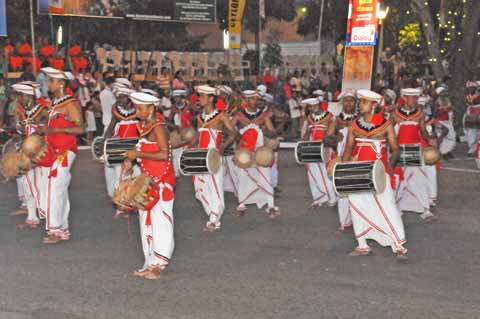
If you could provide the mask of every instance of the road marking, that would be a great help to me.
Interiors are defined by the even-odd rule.
[[[470,169],[457,168],[447,167],[440,167],[441,170],[443,170],[459,172],[469,173],[480,174],[480,170]]]

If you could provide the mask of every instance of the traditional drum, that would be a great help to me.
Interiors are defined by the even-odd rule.
[[[399,159],[397,165],[400,167],[410,167],[421,166],[423,162],[423,160],[421,150],[421,145],[419,144],[407,144],[403,145],[399,145],[400,149],[400,154]]]
[[[437,147],[430,146],[425,148],[422,151],[424,163],[427,165],[435,165],[440,159],[440,153]]]
[[[197,131],[192,127],[188,127],[186,128],[182,128],[180,131],[180,136],[182,141],[186,143],[188,143],[192,141],[195,137],[197,133]]]
[[[212,148],[207,149],[203,148],[201,149],[187,149],[182,152],[179,158],[179,169],[181,174],[185,176],[190,176],[208,174],[216,174],[219,170],[222,164],[222,158],[219,154],[217,150]]]
[[[264,140],[264,146],[265,146],[273,150],[277,150],[279,148],[280,144],[280,139],[276,138],[270,139],[265,137]]]
[[[57,155],[53,147],[42,137],[34,134],[26,138],[22,144],[22,152],[34,163],[38,165],[45,166],[50,166],[54,163],[57,158]]]
[[[235,150],[236,146],[235,143],[232,143],[228,148],[224,150],[224,152],[223,156],[227,157],[228,156],[233,156],[235,154]]]
[[[337,163],[335,166],[333,172],[333,183],[336,193],[342,196],[358,193],[371,193],[369,192],[383,193],[386,186],[386,174],[384,164],[378,160],[376,161],[351,162]]]
[[[265,167],[271,167],[274,160],[274,153],[272,149],[270,147],[266,146],[262,146],[257,149],[254,154],[254,158],[255,162],[258,166]]]
[[[134,211],[139,209],[144,210],[151,210],[159,200],[158,187],[146,174],[142,174],[138,176],[126,179],[120,182],[114,193],[113,202],[122,210],[128,212]]]
[[[464,126],[465,128],[474,129],[480,129],[480,117],[478,116],[474,116],[466,115],[465,117]]]
[[[328,147],[324,147],[322,142],[318,141],[302,141],[297,143],[295,147],[295,158],[297,163],[301,165],[311,163],[325,162],[329,160],[331,156],[331,149]]]
[[[169,140],[172,147],[176,147],[177,145],[182,144],[181,136],[179,130],[176,128],[175,128],[171,130],[169,134]]]
[[[16,151],[12,151],[3,155],[2,162],[2,173],[6,178],[10,178],[25,175],[28,171],[32,169],[32,163],[30,159],[26,155],[21,152]]]
[[[136,146],[138,142],[138,138],[110,138],[105,140],[104,147],[104,158],[107,165],[121,164],[125,159],[125,153],[130,150],[135,150]]]
[[[235,151],[234,156],[234,163],[237,167],[245,169],[248,168],[252,167],[254,163],[254,154],[247,149],[241,148],[240,148]]]
[[[103,137],[99,136],[98,136],[94,138],[92,142],[91,149],[92,155],[94,159],[100,162],[104,162],[104,157],[103,159],[104,151],[104,146],[105,140]]]

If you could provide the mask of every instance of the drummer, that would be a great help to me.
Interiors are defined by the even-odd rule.
[[[324,141],[325,146],[331,145],[335,150],[335,158],[341,159],[342,158],[345,147],[349,128],[352,122],[357,117],[356,96],[354,91],[343,91],[339,96],[339,100],[342,106],[342,110],[338,116],[336,116],[334,120],[330,122],[328,128]],[[353,226],[347,197],[338,197],[338,210],[340,226],[338,230],[340,233]],[[335,161],[333,161],[326,167],[333,165]]]
[[[425,117],[422,106],[418,104],[418,98],[421,93],[419,89],[411,88],[402,89],[401,93],[405,101],[404,105],[398,106],[392,114],[392,123],[394,124],[399,146],[408,145],[419,145],[419,156],[421,156],[421,150],[420,148],[422,137],[427,140],[430,145],[436,143],[434,136],[429,134],[426,129],[425,122]],[[430,200],[428,183],[428,179],[423,165],[421,166],[411,166],[396,169],[400,176],[397,191],[396,200],[399,206],[402,211],[411,211],[419,213],[422,220],[426,222],[430,222],[434,220],[435,216],[430,209]]]
[[[325,202],[327,206],[331,207],[335,206],[337,200],[331,180],[328,178],[326,166],[325,162],[320,162],[305,164],[307,170],[310,189],[313,199],[311,207],[315,209],[320,208]],[[334,120],[333,114],[328,111],[328,106],[326,102],[322,102],[320,98],[310,98],[302,101],[302,104],[307,105],[311,110],[311,111],[306,120],[308,124],[307,128],[302,138],[304,140],[319,142],[322,142],[325,136],[328,127]]]
[[[138,127],[140,139],[136,149],[125,153],[126,158],[121,168],[124,175],[132,174],[134,160],[139,164],[141,172],[151,178],[155,186],[154,192],[158,195],[158,200],[149,211],[139,210],[139,217],[142,245],[145,261],[142,268],[134,272],[135,276],[153,280],[159,279],[162,271],[169,265],[174,248],[174,234],[173,230],[174,224],[173,212],[175,177],[171,159],[171,151],[165,119],[155,111],[155,104],[160,103],[158,98],[142,92],[135,92],[130,94],[130,99],[136,107],[139,122]]]
[[[395,203],[394,193],[386,176],[386,190],[382,194],[370,193],[349,194],[348,199],[351,212],[354,232],[359,245],[349,255],[356,256],[367,255],[372,252],[366,240],[372,239],[384,246],[390,246],[393,252],[397,254],[397,260],[402,261],[406,260],[407,249],[403,247],[406,240],[403,223],[400,211]],[[389,173],[395,166],[399,155],[399,151],[393,127],[390,121],[386,120],[381,113],[375,114],[375,110],[382,99],[381,95],[369,90],[358,90],[357,95],[360,100],[359,110],[360,114],[352,123],[348,131],[347,141],[342,161],[370,161],[381,160]],[[387,160],[387,144],[389,145],[391,156],[390,161]]]
[[[198,117],[198,148],[202,149],[209,148],[217,149],[220,155],[223,156],[224,150],[234,142],[238,138],[238,134],[231,122],[228,115],[224,112],[215,107],[217,92],[216,88],[206,85],[202,85],[195,88],[199,98],[200,105],[203,111]],[[210,175],[198,175],[193,177],[195,193],[196,198],[200,201],[208,217],[204,231],[213,232],[220,229],[222,216],[225,208],[224,198],[223,177],[224,179],[223,165],[216,174]],[[222,130],[228,131],[228,137],[222,145]]]
[[[35,133],[37,125],[46,125],[48,121],[48,107],[44,100],[41,98],[40,85],[33,82],[21,82],[11,86],[16,95],[16,104],[15,121],[17,128],[21,130],[24,137],[27,137]],[[17,228],[22,229],[33,229],[38,228],[40,222],[38,214],[45,219],[45,208],[42,209],[40,200],[42,196],[46,196],[46,188],[44,187],[46,179],[46,174],[42,174],[41,166],[33,168],[24,175],[18,178],[22,187],[27,208],[27,217],[24,223],[17,224]]]
[[[238,184],[237,186],[239,203],[234,212],[235,216],[243,216],[247,208],[246,205],[251,204],[255,204],[259,209],[267,205],[266,212],[268,217],[272,219],[278,217],[280,214],[279,208],[274,205],[274,188],[271,181],[272,167],[260,167],[242,168],[235,166],[238,179]],[[233,118],[233,122],[241,128],[240,131],[241,136],[239,148],[247,150],[252,153],[264,145],[264,134],[272,138],[276,138],[276,133],[270,117],[270,110],[268,106],[260,107],[257,102],[258,96],[258,92],[251,90],[247,90],[242,93],[246,100],[246,104],[244,108],[235,112]],[[261,130],[265,128],[265,133]]]
[[[172,124],[174,129],[181,131],[193,127],[192,118],[192,114],[190,108],[189,102],[186,98],[187,93],[186,90],[173,90],[172,93],[173,104],[169,117],[168,121]],[[180,144],[172,145],[173,162],[176,176],[179,177],[180,173],[178,165],[179,165],[179,159],[182,152],[186,145],[187,145],[192,141],[180,141]]]
[[[125,84],[115,85],[113,92],[116,98],[116,102],[112,108],[112,119],[104,135],[104,139],[113,138],[123,139],[130,138],[138,138],[136,110],[129,98],[129,95],[134,91]],[[124,177],[121,173],[121,164],[106,165],[105,166],[105,175],[108,195],[113,198],[115,188]],[[118,218],[122,212],[118,208],[113,218]],[[125,82],[116,82],[120,84]],[[135,173],[138,174],[138,169]]]

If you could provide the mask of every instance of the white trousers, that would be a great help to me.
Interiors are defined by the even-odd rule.
[[[477,141],[480,137],[480,131],[479,129],[475,129],[467,128],[466,130],[465,128],[465,133],[467,141],[468,149],[468,153],[473,154],[476,149]]]
[[[274,188],[276,188],[278,185],[279,174],[278,165],[278,152],[274,152],[274,161],[272,166],[271,177],[271,183]]]
[[[352,218],[349,206],[348,198],[346,197],[339,197],[338,200],[338,209],[340,228],[343,229],[352,226]]]
[[[386,179],[386,189],[382,194],[368,193],[352,194],[348,195],[348,199],[352,216],[353,228],[360,248],[368,248],[367,239],[371,239],[376,241],[382,246],[390,246],[393,252],[404,251],[403,245],[406,241],[404,226],[400,212],[395,203],[395,196],[390,184],[389,176],[387,174]]]
[[[224,211],[225,206],[224,199],[224,192],[223,188],[224,182],[224,173],[222,165],[220,169],[215,175],[198,175],[193,178],[195,193],[195,197],[201,202],[205,212],[209,218],[209,222],[213,223],[218,226],[220,226],[220,221]]]
[[[38,209],[40,205],[39,199],[40,200],[39,186],[40,178],[40,168],[33,168],[25,175],[20,178],[23,182],[24,196],[28,214],[26,221],[27,224],[39,224]]]
[[[439,146],[439,150],[442,155],[450,152],[453,151],[456,145],[456,133],[454,128],[450,121],[440,121],[441,124],[445,125],[448,129],[449,130],[447,135]]]
[[[156,205],[149,211],[139,210],[139,214],[140,232],[142,245],[145,261],[141,270],[143,270],[153,266],[167,266],[171,259],[174,249],[174,223],[173,208],[174,200],[166,201],[160,199]]]
[[[429,195],[429,200],[430,204],[431,204],[437,200],[438,196],[438,192],[437,171],[437,167],[434,165],[425,165],[423,168],[427,176],[428,191]]]
[[[273,170],[269,167],[256,167],[245,169],[239,168],[235,166],[238,178],[238,196],[239,206],[243,207],[249,204],[256,204],[257,208],[261,208],[266,205],[269,208],[275,208],[274,203],[274,188],[271,182],[271,172]]]
[[[16,178],[17,190],[17,192],[18,198],[21,204],[21,206],[26,206],[25,200],[24,181],[23,182],[24,177],[22,176]]]
[[[430,208],[430,196],[427,172],[424,170],[424,166],[420,167],[405,167],[404,172],[404,180],[400,182],[399,189],[397,195],[397,200],[400,210],[405,211],[410,211],[419,213],[423,213]]]
[[[46,227],[47,233],[60,233],[69,234],[69,225],[68,221],[70,209],[70,206],[68,190],[71,180],[71,168],[76,157],[75,153],[69,151],[66,153],[67,161],[67,165],[64,167],[62,159],[57,159],[51,167],[44,170],[50,172],[47,176],[47,194],[45,199],[46,201]]]
[[[107,193],[110,198],[113,198],[115,189],[118,184],[119,178],[119,174],[121,170],[121,164],[113,165],[109,166],[105,164],[104,168],[105,170],[105,179],[106,183]]]
[[[224,191],[226,192],[230,192],[234,193],[235,196],[238,196],[238,181],[237,170],[235,169],[235,165],[233,162],[233,156],[225,156],[223,161],[224,165]]]
[[[337,201],[336,193],[334,191],[332,181],[328,177],[326,168],[325,163],[317,163],[305,164],[307,171],[309,183],[310,188],[313,200],[313,204],[320,205],[326,202],[333,203]]]

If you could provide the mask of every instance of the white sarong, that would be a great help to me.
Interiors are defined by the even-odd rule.
[[[233,156],[225,156],[224,159],[224,191],[226,192],[230,192],[234,193],[235,196],[238,196],[238,189],[237,191],[238,179],[237,172],[235,169],[235,165],[233,161]]]
[[[326,202],[333,204],[335,203],[337,199],[333,187],[332,181],[328,177],[327,170],[324,162],[319,163],[315,163],[305,164],[307,171],[309,183],[310,188],[313,199],[313,204],[320,205]]]
[[[419,213],[423,213],[430,208],[430,196],[427,172],[424,170],[424,166],[419,167],[404,167],[404,180],[400,182],[397,200],[400,210],[405,211],[410,211]]]

